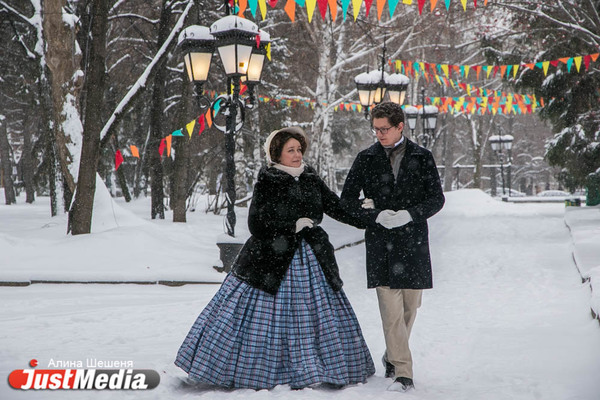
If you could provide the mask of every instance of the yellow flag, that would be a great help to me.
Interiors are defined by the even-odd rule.
[[[266,47],[266,56],[269,61],[271,61],[271,43],[268,43]]]
[[[449,78],[449,68],[447,64],[443,64],[442,63],[441,68],[447,78]]]
[[[520,65],[516,64],[514,65],[513,66],[513,78],[516,77],[519,67],[519,66]]]
[[[266,10],[267,12],[266,5],[266,0],[258,0],[260,11],[261,12],[262,20],[264,20],[266,16]]]
[[[466,6],[467,0],[461,0],[461,2],[463,6],[464,11],[466,11]]]
[[[312,19],[314,13],[316,2],[316,0],[306,0],[306,10],[308,15],[308,19],[309,23],[313,20]]]
[[[407,4],[410,5],[412,4],[412,0],[403,0],[403,4]]]
[[[465,78],[468,78],[469,73],[471,66],[469,65],[465,65],[465,69],[464,67],[465,73]]]
[[[550,62],[548,61],[544,61],[543,64],[543,68],[544,74],[546,77],[549,68]]]
[[[195,124],[195,122],[197,121],[193,120],[192,121],[187,124],[186,123],[186,128],[188,132],[190,138],[191,138]]]
[[[577,56],[579,57],[574,57],[574,60],[576,67],[577,70],[579,73],[581,65],[582,61],[582,56]]]
[[[357,17],[359,13],[362,2],[362,0],[352,0],[353,10],[354,21],[356,21]]]

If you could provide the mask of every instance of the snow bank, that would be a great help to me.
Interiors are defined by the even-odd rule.
[[[594,206],[592,207],[567,207],[565,214],[565,223],[570,229],[573,245],[573,257],[579,271],[583,280],[589,282],[592,292],[591,308],[595,316],[600,318],[600,206]]]

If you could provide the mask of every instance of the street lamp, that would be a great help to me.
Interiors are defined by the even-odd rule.
[[[429,146],[432,136],[437,124],[438,108],[435,106],[429,105],[425,105],[420,108],[413,106],[406,106],[404,109],[407,124],[411,132],[411,137],[414,137],[414,132],[417,126],[417,121],[420,116],[422,123],[422,132],[418,137],[419,144],[426,148]]]
[[[502,187],[503,198],[507,197],[506,196],[504,176],[504,167],[503,169],[505,155],[504,151],[506,151],[508,155],[509,166],[509,171],[510,171],[512,143],[515,138],[511,135],[493,135],[489,137],[489,141],[493,151],[494,151],[500,162]],[[510,182],[509,185],[509,192],[508,197],[510,197]]]
[[[388,74],[384,71],[385,63],[385,57],[386,47],[384,42],[383,50],[381,58],[381,69],[362,73],[356,76],[355,79],[359,96],[359,100],[364,110],[365,118],[369,120],[369,110],[372,105],[381,103],[387,91],[392,102],[399,104],[404,102],[406,91],[409,81],[408,77],[400,73]]]
[[[241,130],[245,117],[245,108],[252,108],[254,104],[254,86],[259,83],[266,53],[266,47],[270,39],[268,34],[259,31],[258,26],[252,22],[234,15],[228,15],[213,23],[210,28],[195,25],[188,27],[181,32],[178,43],[183,55],[188,79],[194,83],[198,105],[201,110],[209,109],[215,127],[225,134],[226,166],[226,193],[227,209],[226,226],[228,236],[235,237],[236,216],[234,208],[236,196],[234,155],[235,151],[235,133]],[[227,80],[227,94],[218,96],[213,102],[203,94],[203,85],[208,78],[208,73],[215,48],[217,49]],[[240,82],[246,80],[249,90],[249,96],[243,102],[240,98]],[[218,112],[225,117],[225,125],[221,124],[214,118]]]

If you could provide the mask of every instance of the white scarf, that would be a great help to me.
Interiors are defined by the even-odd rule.
[[[293,176],[294,177],[298,177],[304,172],[305,166],[304,162],[303,161],[300,167],[293,167],[287,166],[280,164],[277,163],[273,164],[273,167],[280,170],[285,172]]]

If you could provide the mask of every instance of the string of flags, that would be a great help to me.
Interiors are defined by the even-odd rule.
[[[338,5],[337,0],[287,0],[283,9],[293,23],[295,19],[296,6],[305,9],[310,23],[317,8],[322,19],[325,20],[329,10],[330,18],[335,22],[338,12]],[[230,0],[230,4],[236,11],[240,17],[243,17],[245,12],[249,10],[253,17],[257,19],[257,12],[260,12],[260,17],[265,20],[267,12],[267,4],[272,8],[276,7],[278,0],[238,0],[235,6],[234,0]],[[352,14],[355,22],[364,4],[365,16],[369,16],[374,0],[341,0],[341,10],[345,22],[350,4],[352,4],[353,11]],[[375,0],[376,10],[378,20],[381,20],[386,4],[390,18],[392,18],[398,5],[400,0]],[[420,15],[428,2],[432,13],[438,4],[438,0],[401,0],[401,3],[405,5],[416,5]],[[459,0],[465,12],[469,3],[475,8],[482,4],[486,6],[489,0]],[[444,4],[448,11],[453,2],[456,3],[457,0],[443,0],[439,2]]]
[[[533,70],[536,68],[543,70],[545,76],[547,76],[550,66],[558,68],[561,63],[566,65],[567,70],[570,74],[574,66],[577,72],[581,72],[582,66],[588,71],[591,63],[598,60],[600,53],[596,53],[580,56],[564,57],[558,59],[533,63],[524,63],[508,65],[463,65],[441,64],[415,61],[397,60],[391,60],[387,63],[394,66],[397,71],[406,75],[415,76],[421,74],[426,77],[431,74],[449,78],[454,74],[456,77],[465,78],[475,75],[478,81],[481,77],[483,72],[484,79],[495,78],[498,76],[509,79],[513,79],[517,76],[519,69],[526,68]]]
[[[531,114],[539,108],[544,107],[544,99],[536,99],[535,95],[524,95],[495,92],[493,96],[431,97],[426,98],[427,102],[438,107],[440,113],[448,113],[452,114],[465,113],[483,115],[487,113],[498,114]],[[185,137],[184,129],[190,138],[198,125],[198,136],[208,127],[212,127],[210,110],[186,124],[185,128],[176,130],[169,135],[161,139],[158,150],[161,157],[165,156],[170,157],[173,137]],[[267,103],[277,106],[290,107],[301,106],[314,109],[318,102],[295,97],[279,96],[275,98],[264,96],[258,96],[259,102]],[[334,108],[335,112],[347,111],[361,113],[363,109],[362,104],[355,102],[342,102]],[[124,159],[121,151],[117,150],[115,154],[115,171],[123,163]],[[129,149],[132,157],[140,159],[139,150],[135,145],[130,145]],[[416,105],[418,109],[423,105]]]

